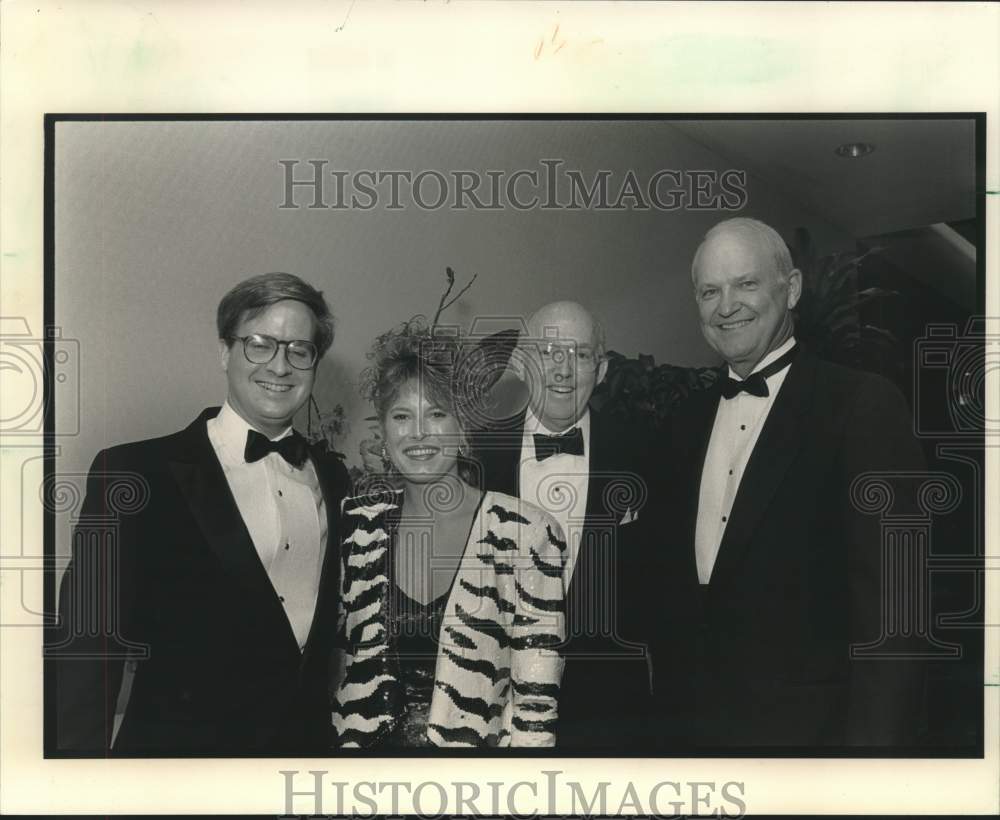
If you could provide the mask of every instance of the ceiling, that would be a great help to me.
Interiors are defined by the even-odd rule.
[[[826,217],[830,224],[856,238],[975,218],[975,122],[970,119],[857,119],[827,120],[761,120],[675,121],[678,130],[732,163],[732,167],[744,170],[782,192],[787,198]],[[863,141],[875,145],[874,152],[856,159],[845,159],[834,153],[839,144]]]

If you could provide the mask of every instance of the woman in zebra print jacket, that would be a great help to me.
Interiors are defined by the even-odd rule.
[[[346,666],[334,700],[333,723],[338,745],[367,747],[464,746],[554,746],[562,660],[557,649],[564,637],[562,565],[565,546],[559,526],[549,514],[517,498],[474,488],[461,420],[473,392],[466,377],[457,376],[455,341],[433,337],[425,328],[409,323],[377,340],[365,384],[382,423],[384,452],[392,484],[344,501],[342,624]]]

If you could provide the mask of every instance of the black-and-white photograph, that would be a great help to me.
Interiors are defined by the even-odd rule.
[[[982,757],[984,737],[985,509],[985,115],[927,113],[906,115],[520,116],[171,116],[49,115],[46,129],[46,357],[52,363],[46,453],[24,467],[41,489],[47,517],[44,751],[47,758],[196,757]],[[742,800],[722,793],[714,805],[737,814]]]
[[[115,816],[678,816],[996,814],[1000,711],[996,494],[1000,325],[997,5],[991,4],[497,0],[289,0],[285,2],[8,0],[0,13],[0,814]]]

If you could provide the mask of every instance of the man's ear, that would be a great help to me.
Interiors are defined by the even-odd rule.
[[[603,381],[606,375],[609,365],[609,361],[606,356],[602,356],[598,369],[595,383],[595,387]]]
[[[228,367],[229,355],[232,347],[224,340],[220,338],[219,343],[220,362],[223,372],[227,372]]]
[[[802,286],[802,275],[799,270],[793,268],[788,275],[788,284],[787,309],[790,310],[794,308],[798,302],[801,296]]]

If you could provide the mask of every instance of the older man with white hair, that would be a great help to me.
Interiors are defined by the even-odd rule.
[[[802,278],[779,234],[762,222],[738,217],[718,224],[707,233],[692,262],[694,296],[705,340],[726,362],[727,372],[714,389],[692,397],[676,414],[662,461],[675,489],[663,518],[672,541],[656,574],[661,619],[652,649],[663,736],[682,746],[715,747],[893,747],[911,742],[917,729],[920,673],[910,660],[872,652],[884,634],[883,603],[887,595],[915,595],[918,590],[887,586],[879,517],[865,514],[852,503],[851,484],[866,472],[883,471],[893,476],[923,469],[922,452],[913,436],[911,415],[901,392],[883,378],[818,360],[796,342],[793,312],[802,292]]]
[[[565,532],[564,559],[568,639],[563,651],[566,661],[559,704],[558,748],[602,749],[616,754],[641,749],[650,709],[649,676],[645,647],[636,642],[641,631],[630,619],[635,601],[625,602],[635,585],[647,544],[648,440],[590,408],[590,398],[608,370],[603,326],[582,304],[560,300],[540,307],[528,320],[528,332],[513,359],[515,370],[528,389],[527,406],[506,431],[485,433],[476,440],[476,451],[484,466],[486,487],[521,497],[553,514]]]

